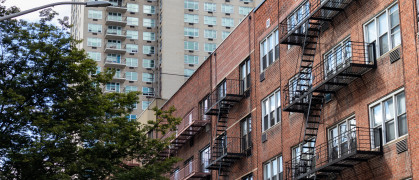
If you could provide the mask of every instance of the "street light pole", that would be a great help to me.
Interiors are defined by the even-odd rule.
[[[1,17],[0,16],[0,21],[6,20],[26,14],[39,10],[46,8],[55,6],[60,5],[84,5],[87,7],[106,7],[111,5],[111,3],[103,1],[93,1],[89,2],[58,2],[45,5],[27,10],[17,13]]]

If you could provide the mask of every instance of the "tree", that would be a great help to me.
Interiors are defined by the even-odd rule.
[[[96,64],[93,60],[89,59],[84,51],[77,49],[74,45],[81,42],[72,38],[68,31],[68,19],[60,20],[61,26],[57,27],[49,23],[57,13],[50,10],[41,12],[42,20],[36,24],[23,21],[9,20],[0,22],[0,179],[102,179],[106,178],[125,179],[164,179],[164,174],[170,171],[171,167],[178,159],[172,158],[159,159],[158,154],[168,147],[170,139],[162,140],[148,138],[147,132],[152,131],[164,134],[169,130],[173,130],[181,120],[172,116],[175,109],[173,107],[166,111],[155,109],[158,120],[142,124],[135,121],[131,121],[125,116],[131,113],[134,103],[138,103],[138,96],[141,92],[119,93],[103,93],[103,88],[111,79],[115,72],[109,71],[96,73]],[[18,11],[17,8],[6,9],[0,2],[0,16]],[[132,159],[138,159],[142,165],[137,167],[129,167],[124,162]]]

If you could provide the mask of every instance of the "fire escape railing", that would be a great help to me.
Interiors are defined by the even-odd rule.
[[[210,161],[209,165],[205,168],[209,169],[213,169],[217,170],[221,167],[226,168],[226,167],[230,167],[236,160],[242,158],[244,154],[242,143],[243,142],[242,138],[238,137],[230,137],[220,136],[222,137],[218,137],[218,141],[215,141],[215,145],[212,149]]]
[[[208,164],[208,162],[204,162],[202,161],[207,161],[209,160],[194,159],[194,160],[187,162],[184,167],[180,169],[171,175],[170,180],[183,180],[193,178],[203,178],[209,175],[210,175],[210,171],[203,166],[206,164]]]
[[[218,111],[222,111],[222,115],[226,110],[230,109],[234,104],[238,102],[243,98],[244,94],[243,92],[244,86],[243,80],[233,79],[226,79],[218,85],[216,89],[212,91],[210,95],[209,96],[209,108],[204,112],[208,115],[218,115]]]
[[[359,163],[364,162],[370,159],[383,154],[383,146],[381,130],[358,127],[353,127],[353,128],[323,143],[318,145],[312,150],[314,152],[302,152],[299,156],[294,158],[286,163],[286,173],[287,179],[305,179],[316,176],[319,177],[327,177],[327,173],[337,173],[347,168],[350,168]],[[377,142],[380,144],[374,144],[373,133],[378,133],[380,138]],[[306,154],[315,154],[309,157]]]

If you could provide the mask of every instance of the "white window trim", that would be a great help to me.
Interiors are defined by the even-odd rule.
[[[261,73],[262,73],[268,69],[277,59],[275,58],[276,54],[275,53],[275,48],[277,44],[279,47],[279,39],[276,39],[276,31],[278,31],[278,36],[279,34],[279,28],[277,27],[269,33],[265,38],[261,40],[259,44],[260,50],[260,69]],[[272,64],[269,64],[269,50],[271,49],[267,49],[267,52],[266,57],[267,55],[266,61],[267,65],[265,69],[263,69],[263,45],[262,45],[263,43],[268,41],[268,38],[271,36],[273,36],[274,45],[272,51],[273,49],[273,51],[272,55],[274,59],[273,60]],[[278,44],[275,43],[278,41]],[[278,56],[279,58],[279,54],[280,54],[279,52]]]
[[[280,113],[282,114],[282,109],[281,102],[277,103],[278,98],[276,96],[278,93],[281,99],[281,91],[279,88],[272,93],[267,96],[261,101],[262,111],[261,116],[262,128],[262,132],[265,132],[276,126],[276,125],[281,123],[282,120],[281,117],[277,117],[278,111],[277,113],[278,105],[279,104]],[[271,121],[270,113],[272,112],[270,109],[271,104],[270,99],[273,96],[275,100],[275,111],[274,109],[275,123],[272,125],[270,125],[270,119]],[[267,112],[268,116],[268,125],[269,127],[264,130],[265,129],[264,120],[264,112],[266,111],[265,102],[265,101],[269,101],[269,112]]]

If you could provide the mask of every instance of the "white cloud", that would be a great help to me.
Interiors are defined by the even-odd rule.
[[[20,8],[21,11],[27,10],[32,8],[41,6],[56,2],[71,1],[69,0],[5,0],[7,1],[3,4],[7,7],[15,6],[19,8]],[[71,5],[59,5],[51,8],[60,14],[57,17],[61,19],[65,16],[66,16],[70,17],[71,13]],[[33,22],[39,21],[40,20],[39,15],[39,11],[37,11],[21,16],[17,18]],[[54,24],[58,23],[55,20]]]

